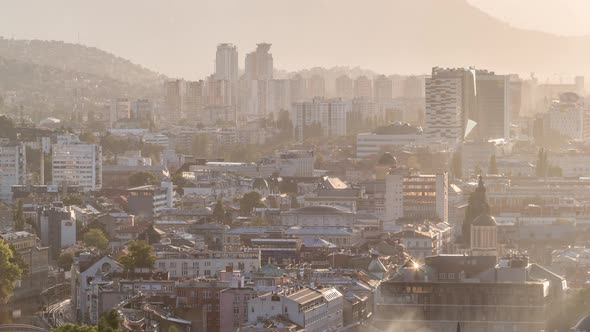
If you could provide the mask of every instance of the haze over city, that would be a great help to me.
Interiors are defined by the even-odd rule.
[[[514,28],[534,30],[564,36],[590,36],[590,23],[584,15],[590,10],[588,2],[583,0],[550,1],[470,0],[420,0],[416,1],[388,0],[372,0],[359,8],[357,1],[314,0],[294,1],[257,0],[253,1],[228,0],[218,1],[175,1],[171,3],[156,1],[106,1],[86,3],[68,0],[47,2],[26,0],[15,3],[0,13],[0,35],[22,39],[60,40],[97,47],[169,76],[193,79],[205,76],[213,69],[213,59],[207,51],[221,41],[237,44],[241,57],[255,43],[265,41],[273,43],[273,52],[280,60],[276,67],[285,70],[296,70],[321,66],[356,66],[389,74],[426,74],[432,62],[455,67],[463,63],[524,74],[533,71],[548,77],[558,72],[572,74],[575,67],[590,75],[590,69],[584,61],[574,59],[590,42],[583,39],[569,41],[564,38],[524,34],[522,38],[531,39],[530,52],[520,58],[536,56],[552,57],[553,47],[557,47],[576,61],[556,58],[557,64],[532,61],[530,66],[511,51],[527,45],[517,41],[521,32],[511,33],[504,21]],[[505,59],[509,55],[515,59]]]
[[[590,3],[586,0],[368,0],[308,0],[50,1],[3,1],[0,8],[0,332],[590,332],[590,90],[585,80],[590,76]]]

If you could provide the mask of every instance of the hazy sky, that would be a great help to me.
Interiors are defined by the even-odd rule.
[[[387,34],[386,29],[377,29],[388,18],[387,10],[392,0],[369,0],[361,2],[354,0],[122,0],[84,1],[80,0],[0,0],[0,35],[10,38],[56,40],[75,42],[79,39],[83,44],[100,48],[170,76],[180,76],[193,79],[201,78],[213,72],[216,43],[231,42],[238,44],[241,68],[244,54],[254,49],[257,42],[266,41],[274,44],[272,50],[277,68],[292,70],[313,66],[348,65],[380,70],[385,68],[372,68],[372,54],[363,54],[335,59],[321,57],[322,49],[309,50],[307,40],[310,34],[337,34],[341,29],[340,25],[354,23],[367,29],[365,33],[346,37],[353,41],[371,38],[372,33]],[[583,16],[590,11],[590,0],[467,0],[486,12],[517,27],[568,35],[590,35],[590,20]],[[325,15],[338,5],[338,15]],[[359,51],[359,46],[351,43],[351,53]],[[292,37],[287,40],[278,40],[281,33]],[[284,24],[285,20],[301,24]],[[306,29],[308,21],[312,22],[311,28]],[[274,31],[274,27],[281,27],[281,32]],[[331,39],[324,44],[329,48]],[[435,0],[440,2],[458,0]],[[339,38],[340,43],[348,39]]]

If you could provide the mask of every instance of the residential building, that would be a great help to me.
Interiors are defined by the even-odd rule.
[[[348,128],[347,118],[352,109],[352,103],[350,100],[336,99],[326,99],[314,98],[312,101],[293,103],[294,121],[294,129],[296,138],[301,142],[307,137],[316,135],[331,136],[335,137],[340,136],[346,136]]]
[[[26,149],[24,143],[15,143],[11,144],[6,144],[0,145],[0,201],[9,203],[12,202],[12,186],[17,185],[22,185],[26,184]]]
[[[343,298],[342,294],[333,288],[314,289],[305,287],[300,289],[289,289],[285,291],[277,293],[271,293],[249,300],[248,320],[250,324],[274,317],[281,316],[298,325],[307,331],[313,332],[332,331],[339,331],[343,326]]]
[[[111,124],[120,120],[126,120],[131,119],[131,103],[129,99],[125,98],[119,98],[111,103],[111,117],[110,124]]]
[[[232,267],[237,270],[247,273],[253,272],[261,267],[260,254],[256,251],[249,252],[213,251],[208,251],[198,252],[161,252],[157,253],[156,268],[162,271],[168,271],[171,278],[182,278],[213,277],[219,275],[219,273],[228,267]]]
[[[231,82],[237,82],[238,78],[238,53],[237,48],[235,45],[228,43],[222,43],[217,45],[215,68],[215,78],[222,80],[227,80]]]
[[[182,103],[182,98],[184,89],[184,85],[182,80],[172,80],[164,83],[164,106],[166,115],[163,119],[171,120],[173,123],[175,119],[179,119],[183,116]]]
[[[448,221],[448,173],[428,174],[420,174],[419,172],[401,168],[392,168],[386,178],[386,189],[385,200],[386,210],[385,215],[387,221],[394,221],[404,217],[409,220],[422,221],[426,219],[433,220]]]
[[[39,238],[33,234],[26,231],[19,231],[10,233],[0,234],[0,239],[13,246],[27,264],[28,275],[23,275],[22,278],[26,279],[27,277],[40,279],[47,278],[49,269],[49,248],[42,246]]]
[[[183,101],[184,105],[183,106],[184,113],[183,116],[189,119],[196,120],[200,120],[201,118],[205,100],[203,93],[205,87],[205,83],[201,80],[197,81],[189,81],[185,82],[185,89]]]
[[[132,214],[141,220],[151,220],[156,217],[165,209],[173,207],[174,199],[174,195],[173,184],[170,182],[162,182],[161,186],[153,185],[148,185],[127,189],[127,198],[129,210]]]
[[[373,97],[373,89],[371,80],[365,76],[358,76],[354,81],[354,98],[364,98],[369,99]]]
[[[59,143],[52,146],[52,183],[61,186],[80,186],[86,191],[94,191],[102,189],[102,150],[101,146],[94,144],[86,144],[79,142],[71,142],[62,144]]]
[[[336,78],[335,85],[336,93],[336,97],[342,98],[345,99],[352,99],[353,97],[353,81],[349,76],[344,74]]]
[[[257,49],[253,52],[247,54],[245,61],[245,74],[248,80],[269,80],[273,78],[273,59],[272,55],[269,51],[272,45],[267,43],[261,43],[257,45]]]
[[[374,99],[379,102],[389,101],[393,99],[393,81],[384,75],[379,75],[373,79],[373,83]]]
[[[61,251],[61,249],[75,244],[77,239],[76,236],[76,222],[71,212],[60,204],[53,204],[49,206],[42,207],[39,216],[39,229],[41,233],[41,241],[44,246],[48,246],[50,251],[50,255],[52,259],[57,259]]]

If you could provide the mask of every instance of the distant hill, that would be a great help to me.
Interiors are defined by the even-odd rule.
[[[153,100],[160,98],[162,82],[166,77],[108,53],[95,48],[52,41],[32,41],[0,39],[0,97],[4,96],[6,100],[3,104],[13,104],[13,108],[23,105],[25,114],[31,116],[35,122],[47,116],[69,119],[74,113],[83,114],[90,111],[95,111],[105,107],[114,99],[122,97],[133,98],[147,98]]]
[[[56,41],[20,40],[4,39],[0,38],[0,57],[7,59],[14,59],[20,62],[27,62],[37,65],[53,67],[65,71],[83,73],[108,78],[132,85],[138,85],[152,87],[161,83],[166,78],[157,73],[119,57],[96,48]]]

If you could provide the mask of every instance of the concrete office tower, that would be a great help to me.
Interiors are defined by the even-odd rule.
[[[177,119],[180,119],[182,115],[182,106],[183,82],[180,80],[172,80],[164,83],[164,91],[165,97],[164,104],[165,112],[166,116],[163,118],[168,118],[172,122]]]
[[[307,94],[308,98],[314,98],[318,97],[322,98],[325,97],[325,81],[323,77],[319,75],[316,74],[309,78],[307,82]]]
[[[393,81],[384,75],[380,75],[374,78],[373,83],[374,99],[381,102],[390,101],[393,97]]]
[[[83,190],[88,191],[100,190],[102,187],[102,154],[100,145],[90,144],[85,144],[78,142],[67,142],[62,144],[54,144],[52,147],[52,174],[53,184],[60,185],[64,185],[81,186]]]
[[[443,136],[440,140],[454,142],[465,138],[469,119],[479,124],[480,121],[477,109],[476,88],[476,70],[473,68],[453,68],[449,69],[434,67],[432,70],[432,75],[430,79],[426,84],[426,119],[427,131],[429,122],[434,126],[435,132],[433,133],[435,136],[441,127],[455,126],[455,116],[459,115],[459,133],[454,137]],[[456,98],[460,98],[458,110],[455,106]],[[475,131],[471,130],[469,134],[473,135]],[[447,130],[446,134],[450,134]]]
[[[222,43],[217,46],[216,59],[216,63],[215,78],[221,80],[228,80],[232,82],[237,82],[238,78],[238,55],[237,48],[235,45],[228,43]]]
[[[336,98],[337,97],[343,98],[345,99],[349,99],[353,98],[353,80],[347,75],[342,75],[335,79]]]
[[[476,71],[477,97],[477,117],[479,120],[476,129],[477,136],[482,139],[496,139],[501,138],[509,140],[510,134],[510,78],[506,75],[495,75],[494,72],[480,71]]]
[[[256,51],[247,54],[245,61],[245,74],[247,79],[252,80],[268,80],[273,78],[273,59],[272,55],[269,51],[272,44],[262,43],[257,45]]]
[[[354,80],[354,97],[357,98],[372,98],[373,94],[372,83],[370,79],[365,76],[360,76]]]
[[[26,184],[26,148],[23,143],[7,143],[9,144],[0,145],[0,202],[4,202],[8,203],[12,202],[12,185],[21,185]]]
[[[386,175],[385,212],[386,221],[395,221],[402,217],[417,221],[423,221],[424,219],[435,220],[448,221],[448,173],[428,174],[420,174],[419,172],[402,168],[393,169]]]
[[[189,119],[196,120],[200,118],[202,112],[204,100],[203,99],[204,82],[201,80],[197,81],[187,81],[185,84],[185,92],[183,100],[184,106],[183,105],[184,112],[184,116]]]

